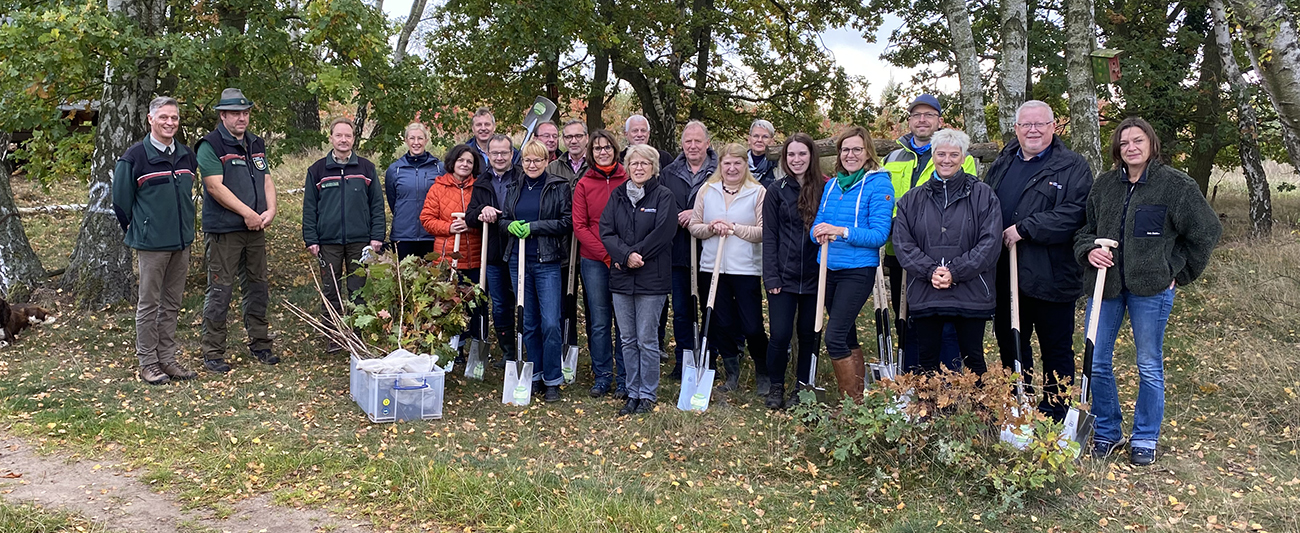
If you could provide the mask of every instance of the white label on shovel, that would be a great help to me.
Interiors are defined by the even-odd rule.
[[[514,402],[518,405],[523,405],[527,402],[528,398],[528,392],[527,388],[523,385],[518,385],[514,390],[513,396]]]
[[[700,393],[697,393],[692,396],[690,401],[691,409],[697,411],[702,411],[706,410],[707,406],[707,401],[704,395]]]

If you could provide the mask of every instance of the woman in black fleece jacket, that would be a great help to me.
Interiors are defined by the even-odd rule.
[[[1126,311],[1132,326],[1140,382],[1135,411],[1129,460],[1136,465],[1153,464],[1164,410],[1163,338],[1173,302],[1175,286],[1191,283],[1204,271],[1222,230],[1218,217],[1189,176],[1160,162],[1159,141],[1152,127],[1142,118],[1130,117],[1121,122],[1112,137],[1111,148],[1115,168],[1097,177],[1088,199],[1086,223],[1076,235],[1074,253],[1079,263],[1087,268],[1084,287],[1092,294],[1098,268],[1109,267],[1102,298],[1091,368],[1092,411],[1096,416],[1093,456],[1101,458],[1124,446],[1122,426],[1123,422],[1113,368],[1114,344]],[[1115,239],[1120,245],[1110,252],[1094,243],[1097,238]],[[1089,299],[1088,310],[1098,304]]]

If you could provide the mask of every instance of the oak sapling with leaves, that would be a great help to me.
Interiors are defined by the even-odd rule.
[[[452,338],[466,331],[471,310],[486,304],[484,294],[477,285],[463,285],[448,281],[450,272],[448,262],[434,262],[415,256],[409,256],[399,262],[394,254],[383,254],[356,269],[352,275],[365,277],[366,281],[356,302],[349,308],[346,319],[363,341],[376,347],[384,354],[401,347],[415,353],[436,354],[440,360],[449,361],[457,355],[450,343]]]

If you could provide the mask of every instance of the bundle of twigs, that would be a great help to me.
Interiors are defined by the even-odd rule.
[[[366,359],[375,358],[376,348],[366,343],[348,326],[339,313],[328,301],[323,292],[320,281],[316,275],[315,269],[310,269],[317,294],[327,315],[324,319],[307,312],[287,300],[283,301],[293,314],[302,320],[309,326],[328,339],[345,348],[350,353],[360,359]],[[341,287],[337,288],[341,303],[343,299]],[[331,276],[333,274],[331,265]]]

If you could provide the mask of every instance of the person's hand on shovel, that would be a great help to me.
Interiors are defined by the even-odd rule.
[[[836,226],[824,222],[816,225],[813,229],[813,236],[819,244],[825,244],[839,237],[847,237],[848,233],[847,228]]]
[[[710,223],[710,228],[713,233],[717,235],[730,235],[734,232],[731,224],[725,221],[719,220],[715,220]]]
[[[464,219],[462,218],[455,218],[450,226],[450,232],[454,234],[464,233],[469,229]]]
[[[1112,251],[1102,247],[1098,247],[1089,252],[1088,259],[1090,264],[1096,268],[1108,268],[1114,266]]]

